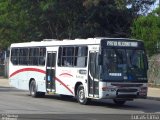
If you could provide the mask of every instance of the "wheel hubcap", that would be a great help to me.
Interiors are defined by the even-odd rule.
[[[34,91],[35,89],[33,85],[32,84],[31,90],[31,94],[34,95]]]
[[[84,101],[84,90],[82,88],[79,92],[79,101],[82,102]]]

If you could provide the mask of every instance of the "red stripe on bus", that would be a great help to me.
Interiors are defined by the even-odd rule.
[[[10,76],[11,77],[19,73],[27,71],[32,71],[39,72],[45,74],[46,74],[46,71],[40,69],[34,68],[25,68],[18,70],[12,73]],[[59,79],[56,77],[55,76],[55,80],[62,84],[63,86],[73,94],[72,90]]]
[[[72,77],[74,76],[68,73],[63,73],[58,76],[60,76],[67,75]]]
[[[11,77],[21,72],[29,71],[33,71],[38,72],[45,74],[47,72],[45,71],[40,69],[34,68],[25,68],[18,70],[12,73],[10,76]]]
[[[55,80],[59,82],[60,83],[73,94],[72,90],[65,84],[59,79],[56,77],[55,76]]]

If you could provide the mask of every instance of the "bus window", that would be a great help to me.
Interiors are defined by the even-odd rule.
[[[110,73],[122,72],[120,71],[125,72],[126,72],[127,67],[126,60],[126,55],[125,50],[121,49],[106,49],[104,52],[103,63],[104,71]]]
[[[85,67],[86,66],[87,56],[88,51],[87,47],[79,47],[78,50],[77,63],[77,67]]]
[[[11,61],[14,65],[18,65],[19,63],[19,49],[18,48],[15,48],[11,49]]]
[[[66,66],[64,67],[69,66],[74,66],[74,47],[60,47],[59,50],[58,60],[59,58],[58,63],[58,65],[61,66]]]
[[[39,65],[45,65],[45,61],[46,53],[46,48],[40,48],[39,55]]]
[[[61,47],[59,48],[58,61],[58,66],[62,66],[65,67],[69,66],[78,67],[85,67],[87,64],[87,58],[88,52],[88,48],[84,46],[80,46],[78,47]]]
[[[62,47],[59,47],[58,54],[58,66],[61,66],[62,64]]]
[[[128,60],[129,67],[135,69],[139,70],[143,70],[145,69],[144,65],[145,67],[144,62],[144,58],[143,60],[144,56],[144,52],[141,50],[127,50]]]
[[[20,48],[19,51],[19,64],[22,65],[28,65],[28,48]]]
[[[30,48],[29,55],[29,61],[30,59],[29,64],[32,65],[38,65],[38,61],[39,53],[39,48]]]
[[[73,66],[73,60],[74,54],[73,56],[74,51],[74,47],[64,47],[63,49],[63,53],[62,62],[63,66]]]

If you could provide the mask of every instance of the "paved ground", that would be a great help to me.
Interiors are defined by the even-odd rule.
[[[129,101],[123,106],[118,106],[113,103],[114,102],[110,100],[96,101],[93,102],[89,105],[81,105],[77,103],[75,99],[67,98],[62,98],[58,96],[47,95],[43,98],[36,99],[29,96],[29,92],[15,89],[16,88],[10,87],[9,86],[8,79],[0,78],[0,96],[1,94],[0,101],[0,119],[7,120],[12,120],[10,119],[19,120],[43,120],[45,119],[50,120],[54,119],[59,120],[73,120],[77,119],[78,120],[106,120],[106,118],[110,120],[117,120],[115,119],[124,120],[133,120],[138,118],[142,119],[149,116],[153,117],[151,118],[156,117],[156,120],[160,119],[160,102],[155,100],[149,100],[152,99],[156,99],[160,100],[160,89],[156,88],[149,88],[148,94],[148,98],[151,98],[149,99],[137,99],[133,101]]]
[[[81,105],[77,103],[76,99],[60,97],[59,95],[48,95],[48,94],[43,98],[33,98],[30,96],[28,91],[18,90],[12,87],[4,87],[0,86],[0,114],[10,113],[17,114],[136,114],[151,113],[160,114],[160,102],[155,100],[143,99],[135,99],[134,101],[130,101],[126,102],[126,104],[122,106],[115,105],[112,100],[106,99],[108,100],[97,100],[99,101],[94,100],[88,105]]]
[[[53,119],[57,120],[159,120],[160,116],[160,102],[155,100],[145,99],[135,99],[134,101],[130,101],[126,102],[126,104],[122,106],[115,105],[112,100],[103,100],[95,101],[97,100],[92,101],[89,105],[82,105],[78,104],[76,100],[72,98],[63,98],[57,95],[47,95],[43,98],[32,98],[27,91],[18,90],[12,87],[6,87],[0,86],[0,120],[24,120],[31,120],[29,119],[36,120],[43,120],[47,118],[47,120],[53,120]],[[153,119],[153,115],[155,118]],[[147,117],[150,116],[151,118]]]
[[[160,100],[160,88],[153,88],[149,87],[148,90],[148,97],[149,99]],[[0,86],[5,87],[9,87],[9,84],[8,79],[4,78],[1,77],[0,80]]]

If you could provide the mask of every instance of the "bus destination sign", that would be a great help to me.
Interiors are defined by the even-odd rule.
[[[138,47],[138,42],[134,42],[124,41],[107,41],[107,46],[111,46],[124,47]]]

